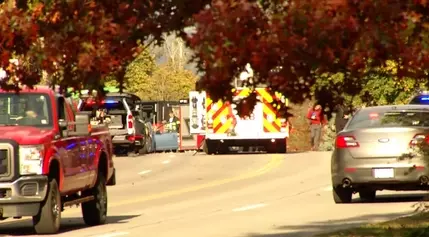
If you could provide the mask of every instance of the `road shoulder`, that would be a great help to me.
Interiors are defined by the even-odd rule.
[[[317,237],[381,237],[389,236],[396,237],[408,237],[425,236],[429,236],[429,213],[419,213],[414,215],[403,217],[385,222],[380,223],[368,224],[363,225],[359,227],[336,231],[334,232],[317,235]]]

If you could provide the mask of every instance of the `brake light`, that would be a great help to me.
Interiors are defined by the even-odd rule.
[[[371,113],[370,112],[369,117],[371,120],[375,120],[379,118],[379,114],[377,113]]]
[[[429,144],[429,137],[423,134],[416,134],[410,142],[409,146],[415,146],[422,143],[424,141]]]
[[[359,147],[359,143],[356,140],[354,136],[337,136],[336,141],[336,148],[348,148]]]
[[[96,104],[96,101],[92,100],[87,100],[86,103],[88,105],[92,105]]]
[[[133,127],[133,117],[130,113],[128,116],[128,129],[132,129]]]

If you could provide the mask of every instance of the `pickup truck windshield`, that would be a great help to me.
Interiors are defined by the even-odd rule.
[[[18,94],[14,93],[0,93],[0,126],[27,126],[44,127],[48,127],[52,126],[51,102],[49,98],[46,94],[36,93],[22,93]]]

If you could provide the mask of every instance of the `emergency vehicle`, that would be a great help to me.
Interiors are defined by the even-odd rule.
[[[282,93],[275,92],[263,85],[252,90],[243,86],[245,82],[252,79],[254,74],[250,64],[247,64],[244,71],[240,74],[239,78],[235,78],[235,87],[232,92],[234,93],[233,101],[242,99],[247,97],[252,93],[256,93],[258,100],[250,117],[242,118],[238,115],[234,104],[222,100],[216,101],[212,100],[206,92],[191,91],[189,104],[191,117],[190,124],[192,134],[198,134],[197,143],[198,148],[202,146],[206,154],[220,154],[229,152],[231,148],[240,148],[244,151],[256,151],[249,149],[262,147],[269,153],[286,153],[287,149],[287,139],[289,136],[289,121],[285,118],[279,117],[276,109],[272,106],[273,101],[277,101],[288,106],[288,101]]]
[[[238,115],[234,104],[220,100],[214,102],[207,93],[194,91],[190,92],[190,113],[192,116],[190,123],[192,129],[191,133],[196,134],[201,134],[204,138],[204,143],[203,150],[208,154],[220,154],[229,152],[230,148],[240,147],[244,150],[255,147],[262,147],[269,153],[286,153],[287,139],[289,136],[289,125],[287,119],[277,116],[276,110],[271,104],[275,98],[287,105],[288,101],[284,96],[279,93],[274,93],[268,88],[256,88],[254,91],[257,95],[259,99],[250,117],[242,118]],[[237,88],[232,90],[235,94],[234,99],[246,98],[252,91],[248,88]],[[200,108],[203,104],[203,109]]]

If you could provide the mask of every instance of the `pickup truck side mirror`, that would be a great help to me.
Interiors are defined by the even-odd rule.
[[[62,119],[59,120],[59,125],[60,129],[67,129],[67,125],[68,125],[66,121]]]
[[[65,130],[63,135],[70,136],[89,136],[90,134],[90,128],[89,130],[90,120],[88,114],[77,114],[75,117],[75,122],[69,122],[62,120],[59,121],[59,126],[63,129],[70,125],[74,125],[75,129],[75,131],[69,131]]]

